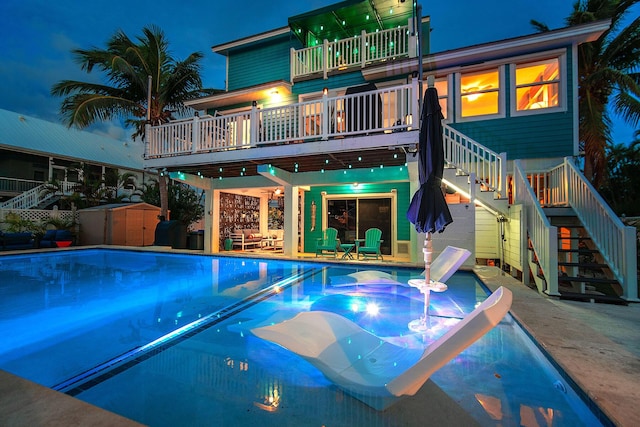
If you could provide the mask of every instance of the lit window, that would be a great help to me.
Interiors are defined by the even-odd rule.
[[[543,109],[557,107],[560,105],[560,67],[558,58],[531,63],[516,65],[515,69],[516,111]]]
[[[438,93],[439,102],[442,112],[444,119],[447,119],[448,113],[448,82],[445,77],[445,79],[441,79],[434,81],[434,85]]]
[[[477,116],[496,115],[500,113],[500,73],[498,69],[475,73],[468,73],[460,75],[460,117],[464,118]]]

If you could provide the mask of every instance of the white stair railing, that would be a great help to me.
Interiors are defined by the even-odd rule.
[[[563,165],[568,201],[617,280],[622,285],[623,291],[622,298],[631,301],[638,302],[637,252],[635,227],[624,225],[609,206],[578,169],[570,158],[566,158]]]
[[[49,184],[45,183],[24,192],[0,204],[0,209],[13,209],[17,210],[24,209],[30,209],[36,207],[43,202],[51,199],[57,195],[63,194],[67,195],[72,193],[74,187],[77,183],[62,181],[58,192],[46,192],[44,191]]]
[[[523,237],[528,236],[546,282],[546,288],[538,290],[550,295],[559,296],[558,287],[558,261],[557,257],[558,251],[557,227],[551,225],[546,217],[522,168],[518,159],[514,163],[514,202],[522,204],[525,217],[523,223],[525,227]],[[522,239],[523,243],[522,254],[526,255],[528,251],[526,237]],[[522,266],[528,266],[529,262],[524,261]],[[526,281],[529,275],[524,275]]]
[[[477,181],[497,193],[498,197],[504,197],[506,186],[506,153],[498,153],[487,148],[451,127],[443,123],[443,139],[445,156],[445,160],[463,172],[468,175],[475,174]]]

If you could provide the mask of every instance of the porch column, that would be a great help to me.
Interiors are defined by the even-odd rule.
[[[259,229],[263,236],[267,236],[269,231],[269,194],[260,194],[259,217]]]
[[[410,231],[410,257],[411,263],[418,263],[423,261],[422,250],[423,248],[424,234],[419,235],[419,234],[416,230],[414,225],[410,223],[411,230]],[[410,189],[409,194],[410,201],[413,196],[418,190],[420,185],[419,181],[418,164],[418,156],[408,155],[407,154],[406,159],[409,178]]]
[[[210,188],[204,190],[204,205],[205,209],[204,220],[204,253],[213,253],[213,228],[214,208],[213,204],[214,196],[214,191]],[[218,218],[216,228],[219,236],[219,219]],[[217,249],[219,239],[215,239]],[[219,218],[218,214],[214,217]],[[219,197],[218,199],[218,205],[219,203]]]
[[[284,184],[284,225],[283,246],[284,256],[297,256],[298,252],[298,237],[299,233],[298,224],[299,201],[298,196],[299,187],[288,184]]]
[[[210,229],[211,231],[209,244],[210,244],[210,253],[220,252],[220,248],[219,244],[220,240],[220,190],[205,190],[205,200],[207,200],[207,194],[211,191],[213,194],[212,199],[210,204],[207,204],[209,210],[206,212],[205,221],[205,230]],[[205,244],[205,251],[207,250],[206,243]],[[206,240],[206,234],[205,236],[205,242]]]

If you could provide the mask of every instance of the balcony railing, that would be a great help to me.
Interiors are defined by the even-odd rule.
[[[290,60],[291,68],[291,83],[297,78],[321,73],[326,80],[328,73],[333,71],[365,66],[370,63],[399,58],[405,58],[416,52],[412,47],[412,39],[408,26],[403,26],[367,34],[364,30],[360,35],[335,41],[324,40],[323,44],[300,49],[291,49],[291,56]]]
[[[412,129],[413,118],[419,117],[418,95],[419,91],[418,80],[414,79],[411,83],[367,92],[333,97],[325,95],[320,99],[293,104],[264,108],[253,107],[249,110],[226,115],[198,117],[176,121],[150,128],[145,156],[152,158],[251,148],[287,142],[304,142],[322,140],[343,136],[354,136],[380,132],[394,132]]]

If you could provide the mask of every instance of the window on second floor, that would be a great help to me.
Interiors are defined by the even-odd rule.
[[[562,89],[564,85],[561,56],[547,59],[511,65],[512,71],[513,91],[511,99],[511,107],[512,115],[534,114],[540,112],[547,112],[551,109],[561,109],[565,108],[563,100]]]
[[[442,113],[445,121],[447,120],[449,114],[448,107],[449,109],[448,97],[449,93],[448,92],[448,87],[449,87],[447,78],[435,79],[434,85],[438,93],[438,98]]]
[[[504,117],[502,94],[501,90],[502,84],[502,67],[496,68],[482,71],[462,73],[457,75],[457,86],[459,89],[458,99],[457,118],[462,120],[470,118],[479,117],[485,118],[492,117]]]

